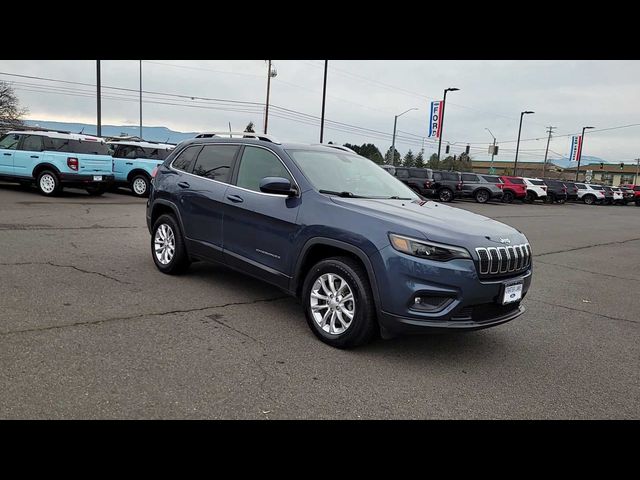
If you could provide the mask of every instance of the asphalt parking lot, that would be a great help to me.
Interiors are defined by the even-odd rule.
[[[0,183],[0,419],[41,418],[386,419],[478,418],[483,419],[638,419],[640,413],[640,208],[633,206],[544,205],[454,203],[459,207],[489,216],[523,230],[530,240],[534,255],[534,276],[524,315],[502,326],[471,333],[395,338],[350,351],[336,350],[318,341],[307,327],[299,304],[276,289],[221,267],[198,262],[186,276],[170,277],[159,273],[151,260],[144,201],[125,193],[108,193],[99,199],[71,189],[58,198],[46,198],[13,185]]]

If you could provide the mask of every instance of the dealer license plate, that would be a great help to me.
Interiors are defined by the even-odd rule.
[[[523,283],[518,283],[516,284],[505,284],[503,297],[502,304],[506,304],[515,302],[519,301],[522,297]]]
[[[103,177],[101,176],[93,176],[93,181],[102,181]]]

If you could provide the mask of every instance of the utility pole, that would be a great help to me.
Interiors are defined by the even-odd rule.
[[[634,185],[638,186],[638,179],[640,172],[640,158],[638,158],[637,160],[636,158],[637,164],[636,173],[634,183]]]
[[[395,166],[395,144],[396,132],[397,120],[398,116],[396,115],[394,118],[394,126],[392,139],[391,154],[391,165]]]
[[[494,169],[493,167],[494,163],[494,159],[496,144],[496,138],[488,128],[485,128],[491,135],[493,138],[493,143],[491,161],[490,174],[492,174],[494,173]]]
[[[276,76],[278,74],[274,68],[272,72],[272,65],[271,60],[268,60],[268,72],[267,91],[266,104],[265,115],[264,130],[264,134],[267,134],[268,118],[269,103],[270,89],[270,82],[271,78]]]
[[[139,103],[140,115],[140,133],[139,135],[141,139],[143,138],[142,131],[142,62],[140,59],[139,63],[139,67],[140,75],[139,74],[140,86],[139,93],[140,99]]]
[[[545,152],[544,162],[543,165],[542,174],[543,178],[545,176],[548,153],[550,142],[551,137],[553,129],[555,129],[558,127],[550,126],[546,128],[548,128],[548,140]]]
[[[320,139],[320,143],[324,142],[323,141],[324,120],[325,114],[326,89],[327,79],[328,60],[325,60],[324,73],[323,95],[322,104],[321,122]]]
[[[97,72],[97,132],[97,136],[100,137],[101,135],[101,79],[100,60],[97,60],[96,66]]]

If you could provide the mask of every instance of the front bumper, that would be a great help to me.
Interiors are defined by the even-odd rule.
[[[448,262],[440,262],[417,258],[398,252],[389,246],[379,251],[374,267],[378,271],[378,267],[382,269],[382,273],[376,277],[380,299],[378,313],[378,318],[383,334],[425,333],[482,329],[510,321],[524,313],[524,308],[520,303],[527,293],[532,280],[532,267],[518,274],[504,278],[479,279],[474,260],[452,260]],[[500,303],[504,290],[504,284],[522,281],[522,300],[504,306]],[[415,307],[413,300],[417,295],[426,298],[448,298],[437,311],[421,311]]]
[[[98,174],[92,175],[68,173],[59,173],[60,181],[63,185],[71,187],[82,187],[104,185],[108,185],[114,182],[114,174]],[[100,180],[94,180],[95,175],[103,178]]]

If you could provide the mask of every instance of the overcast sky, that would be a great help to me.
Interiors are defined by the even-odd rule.
[[[452,152],[459,153],[468,142],[472,145],[472,157],[478,160],[489,159],[487,148],[493,140],[486,127],[498,138],[500,160],[513,159],[521,110],[533,110],[536,114],[524,116],[519,160],[538,160],[544,157],[548,125],[557,126],[550,148],[550,159],[569,154],[570,140],[566,135],[579,132],[584,125],[600,129],[640,123],[640,61],[329,61],[326,108],[326,119],[350,125],[325,125],[324,142],[375,143],[383,154],[390,146],[394,115],[416,107],[398,119],[397,149],[403,154],[410,148],[418,152],[427,133],[429,101],[441,99],[444,87],[457,87],[462,90],[448,94],[445,116],[443,144],[456,142]],[[241,130],[252,120],[260,132],[264,124],[263,106],[266,94],[266,64],[263,60],[239,61],[196,61],[152,60],[143,62],[143,91],[185,96],[144,95],[143,122],[145,126],[165,126],[177,131],[205,131],[228,130],[230,121],[234,130]],[[96,123],[95,89],[89,86],[8,76],[3,74],[18,74],[96,85],[95,61],[0,61],[0,80],[15,82],[16,93],[32,119]],[[278,75],[271,81],[269,132],[281,140],[311,142],[319,141],[319,120],[274,108],[279,107],[316,117],[321,115],[323,71],[324,60],[273,60]],[[138,124],[139,61],[102,61],[103,100],[102,105],[102,124]],[[631,161],[640,155],[640,126],[587,133],[583,155],[603,157],[607,161]],[[232,103],[221,105],[198,97],[258,103],[262,105]],[[437,143],[427,138],[424,143],[426,156],[437,150]],[[112,90],[108,86],[134,90]],[[369,130],[354,130],[353,126]]]

